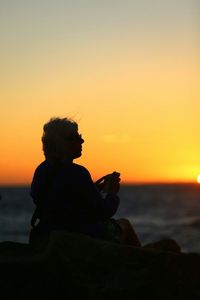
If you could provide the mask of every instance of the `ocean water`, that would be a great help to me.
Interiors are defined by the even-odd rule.
[[[125,217],[129,219],[133,225],[143,245],[144,244],[154,242],[162,238],[170,237],[176,240],[184,252],[196,252],[200,253],[200,185],[196,184],[172,184],[167,185],[136,185],[122,186],[119,195],[121,199],[121,203],[115,218]],[[29,187],[0,187],[1,198],[0,203],[0,242],[5,241],[14,241],[24,243],[28,243],[28,237],[30,229],[30,221],[34,207],[32,200],[29,194]]]

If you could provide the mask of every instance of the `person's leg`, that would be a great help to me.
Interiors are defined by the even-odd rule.
[[[116,221],[121,228],[122,230],[122,234],[121,239],[123,243],[138,247],[141,247],[141,245],[140,241],[129,220],[125,219],[126,218],[122,218],[117,220]]]

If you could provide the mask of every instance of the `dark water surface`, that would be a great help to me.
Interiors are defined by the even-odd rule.
[[[200,252],[200,185],[194,184],[169,184],[167,185],[138,185],[122,186],[120,191],[121,205],[115,217],[127,217],[133,224],[143,244],[155,241],[164,237],[170,237],[176,239],[181,246],[183,251],[192,252]],[[29,194],[29,187],[0,187],[0,193],[2,197],[0,204],[0,241],[7,241],[28,242],[28,236],[30,228],[30,220],[34,207],[32,200]]]

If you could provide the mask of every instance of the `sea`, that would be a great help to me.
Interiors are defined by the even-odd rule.
[[[138,185],[122,185],[119,194],[121,201],[119,208],[114,218],[128,218],[134,227],[141,241],[142,245],[158,241],[163,238],[172,238],[179,244],[183,252],[196,253],[200,253],[200,184],[154,184]],[[30,228],[30,220],[34,209],[34,205],[30,196],[30,187],[16,187],[0,187],[0,242],[11,241],[22,243],[28,243]]]

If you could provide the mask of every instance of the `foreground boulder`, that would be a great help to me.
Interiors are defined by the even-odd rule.
[[[200,299],[200,254],[191,254],[176,253],[151,249],[141,249],[93,239],[83,235],[70,234],[63,232],[53,232],[47,240],[35,246],[35,247],[24,244],[9,242],[0,243],[0,299],[54,299],[58,300],[67,299],[90,299],[94,300],[115,299],[127,299],[170,300]]]

